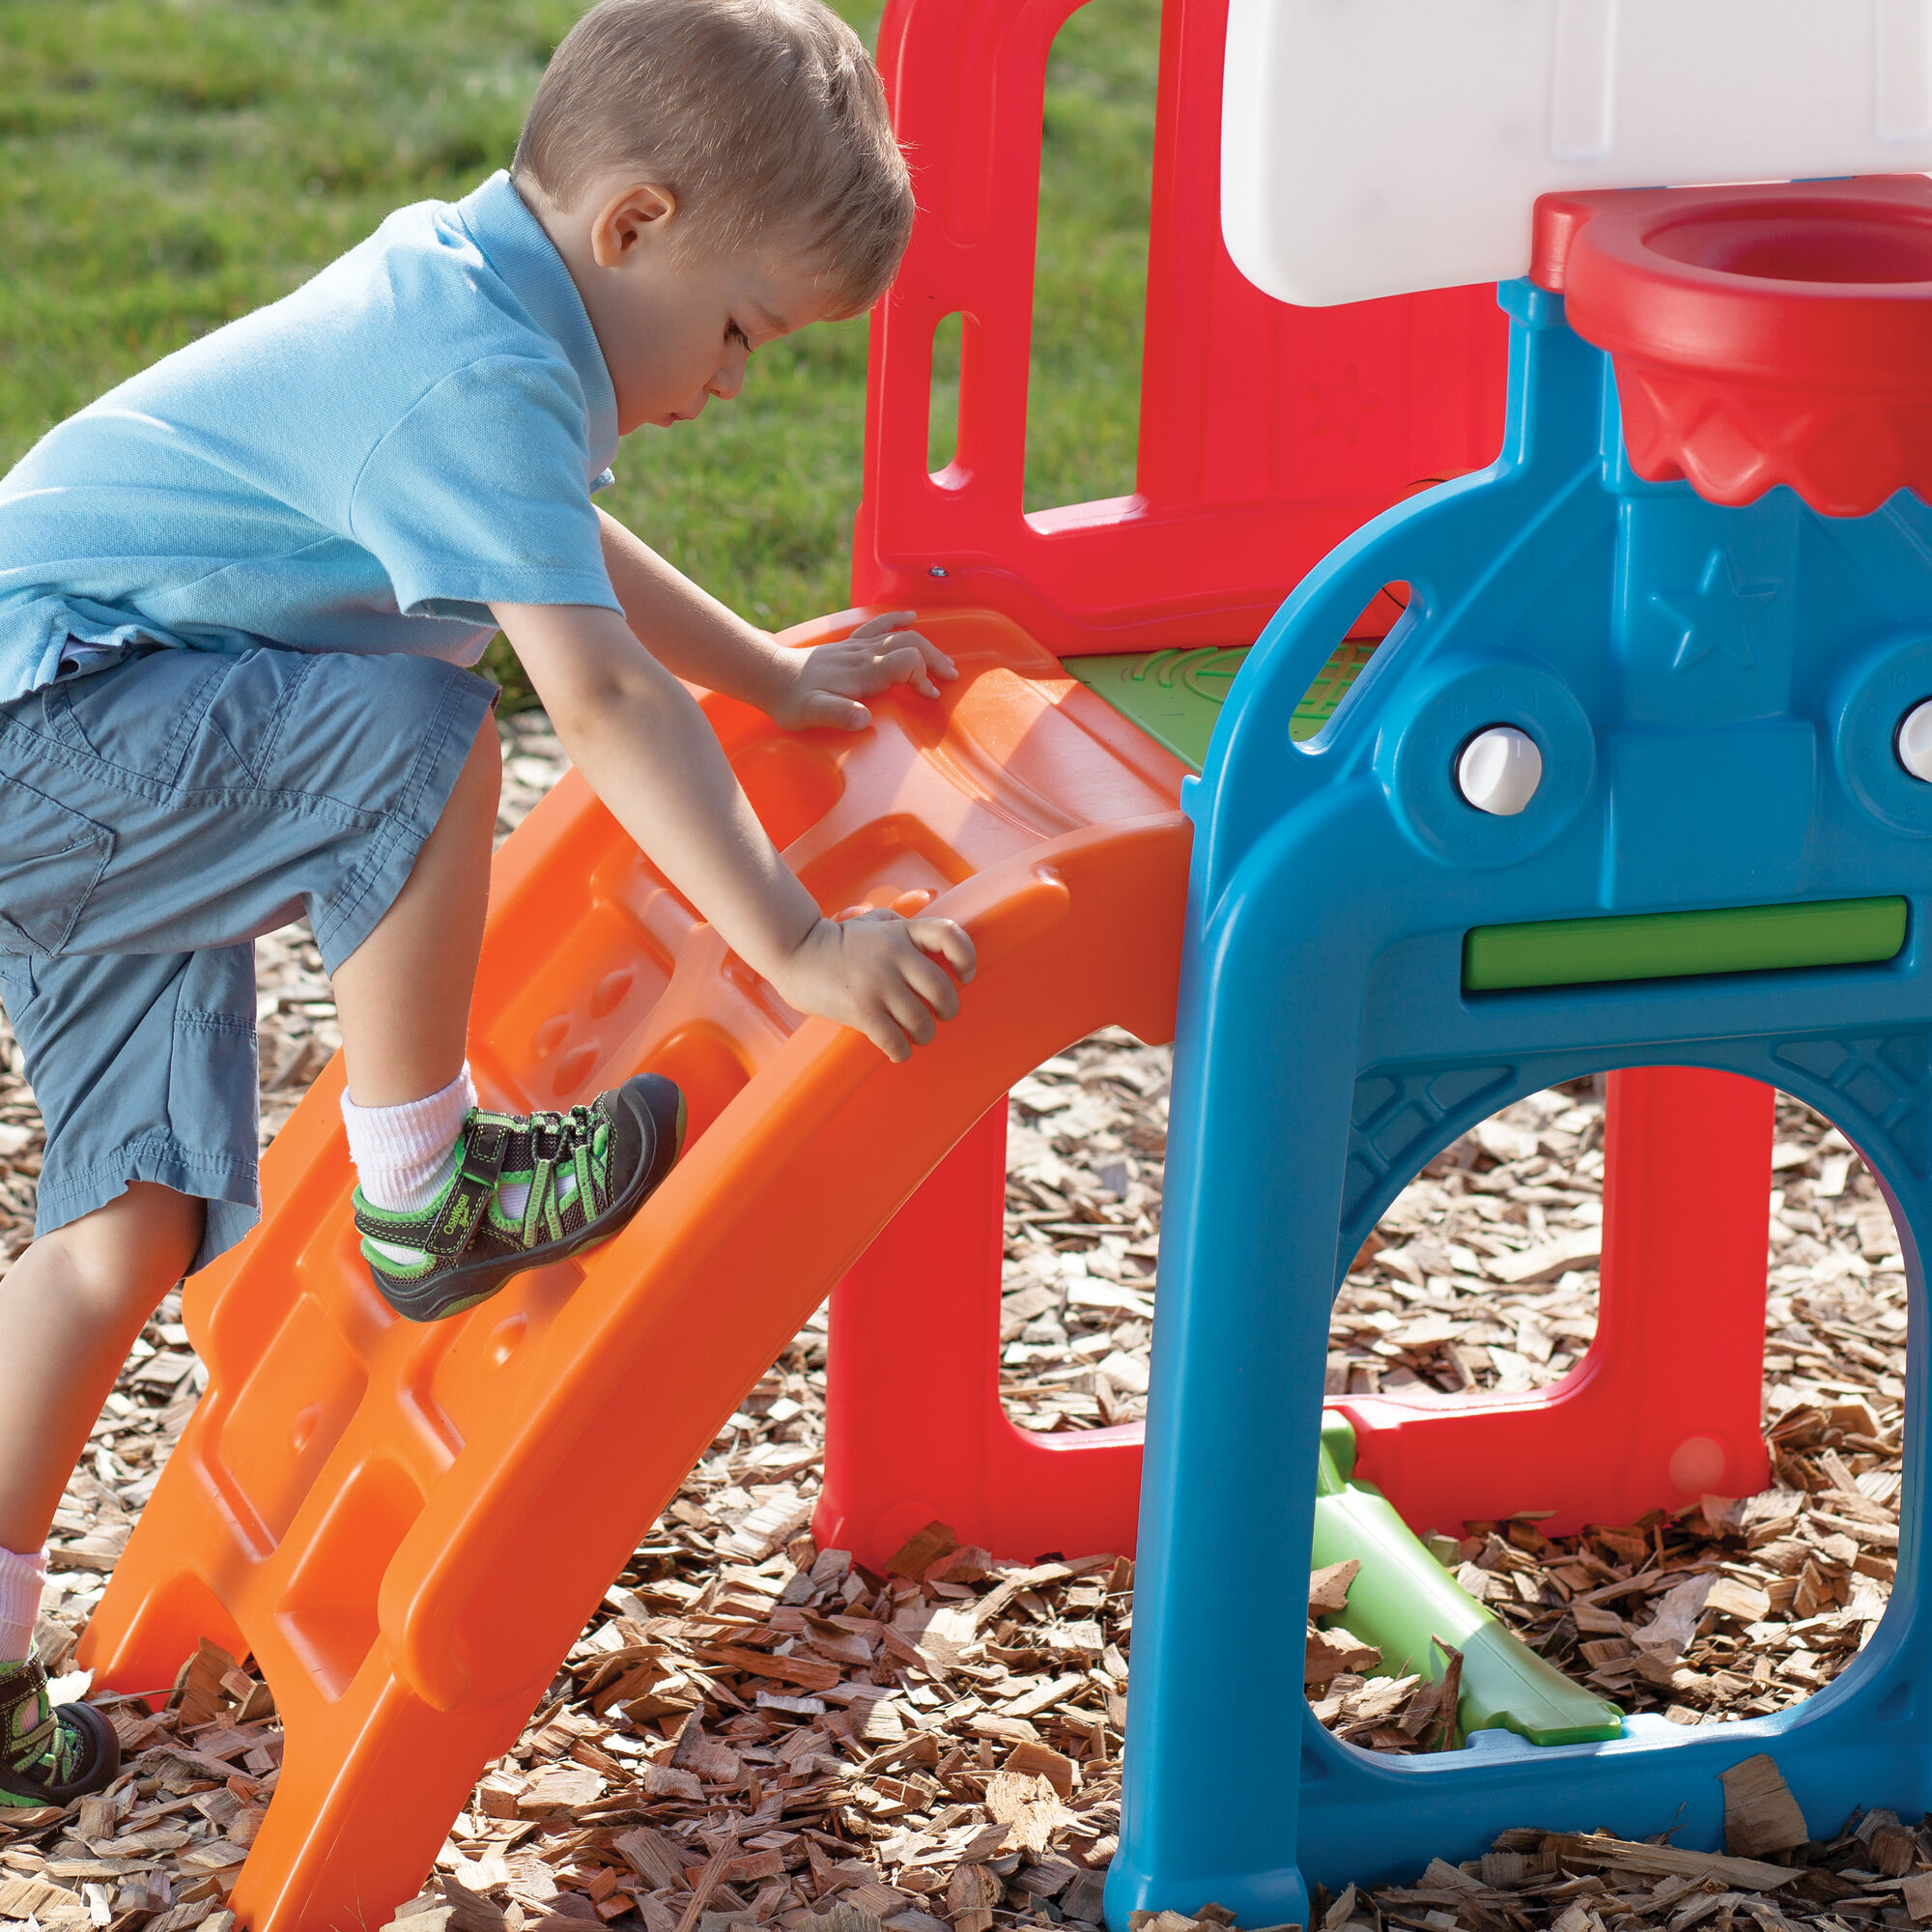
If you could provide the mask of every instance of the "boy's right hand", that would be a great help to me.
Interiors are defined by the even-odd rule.
[[[907,1060],[914,1045],[931,1041],[939,1019],[951,1019],[960,1009],[954,978],[969,982],[977,969],[974,943],[962,927],[947,918],[904,917],[876,909],[842,922],[820,918],[794,951],[775,981],[780,996],[800,1010],[826,1017],[860,1031],[895,1064]]]
[[[952,920],[874,912],[842,922],[828,921],[771,842],[741,788],[712,727],[686,688],[644,649],[619,613],[599,606],[492,606],[548,711],[557,735],[594,791],[671,884],[793,1008],[855,1028],[895,1063],[934,1036],[937,1017],[952,1017],[960,1004],[953,977],[970,980],[976,965],[973,942]]]

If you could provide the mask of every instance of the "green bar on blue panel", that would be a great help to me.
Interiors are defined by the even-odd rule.
[[[1473,928],[1464,936],[1463,982],[1465,991],[1491,991],[1689,976],[1883,962],[1900,953],[1907,934],[1907,901],[1901,896],[1554,921]]]

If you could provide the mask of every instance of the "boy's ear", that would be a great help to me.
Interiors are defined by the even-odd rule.
[[[593,259],[600,268],[616,267],[637,245],[665,232],[675,214],[677,206],[673,192],[662,185],[639,183],[627,185],[609,196],[592,220],[589,238]]]

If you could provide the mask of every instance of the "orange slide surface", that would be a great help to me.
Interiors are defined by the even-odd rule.
[[[694,1141],[671,1177],[622,1235],[585,1259],[527,1274],[471,1314],[426,1327],[397,1321],[377,1295],[355,1251],[337,1063],[317,1082],[264,1161],[265,1221],[246,1243],[188,1285],[185,1320],[210,1383],[127,1549],[81,1651],[108,1688],[165,1684],[204,1634],[258,1660],[286,1720],[285,1768],[232,1902],[255,1932],[380,1925],[417,1889],[482,1766],[510,1746],[604,1592],[740,1399],[923,1178],[1014,1080],[1073,1039],[1111,1022],[1156,1041],[1173,1026],[1189,833],[1177,806],[1181,768],[1002,616],[951,610],[923,626],[962,670],[940,702],[896,694],[877,702],[868,732],[783,734],[754,710],[713,696],[704,704],[761,819],[825,910],[931,903],[969,927],[981,962],[958,1018],[899,1067],[852,1032],[791,1012],[654,870],[574,773],[537,808],[497,857],[472,1031],[472,1065],[486,1105],[564,1107],[646,1067],[687,1091]],[[861,612],[792,633],[801,646],[844,634]]]

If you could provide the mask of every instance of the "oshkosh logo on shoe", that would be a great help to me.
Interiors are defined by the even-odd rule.
[[[469,1195],[460,1194],[451,1202],[448,1218],[448,1223],[452,1232],[461,1233],[467,1228],[474,1212],[474,1201]]]

